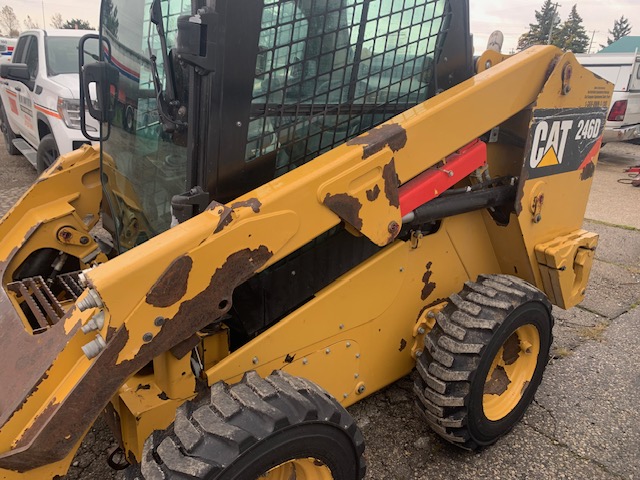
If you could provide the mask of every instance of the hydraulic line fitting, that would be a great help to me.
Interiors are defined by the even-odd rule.
[[[103,306],[103,303],[99,295],[95,289],[89,289],[86,297],[82,300],[78,301],[77,306],[80,311],[84,311],[90,308],[99,308]]]
[[[97,356],[100,352],[106,348],[106,343],[103,337],[99,334],[97,334],[94,340],[81,347],[84,353],[88,359],[92,359]]]
[[[100,311],[89,320],[81,329],[86,334],[96,330],[101,330],[104,324],[105,316],[104,312]]]

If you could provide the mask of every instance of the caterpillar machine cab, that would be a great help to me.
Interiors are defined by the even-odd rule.
[[[82,65],[83,122],[89,114],[101,121],[100,147],[87,146],[58,158],[0,223],[0,349],[2,353],[0,411],[0,479],[43,479],[64,476],[83,437],[100,414],[108,420],[133,479],[361,479],[365,471],[363,436],[345,408],[415,370],[416,411],[441,437],[467,450],[492,444],[521,418],[542,379],[552,340],[551,304],[567,309],[583,300],[598,236],[581,229],[612,86],[581,67],[572,54],[541,45],[510,57],[491,50],[474,59],[466,0],[126,0],[103,0],[99,36],[84,38],[79,51],[100,45],[97,62]]]

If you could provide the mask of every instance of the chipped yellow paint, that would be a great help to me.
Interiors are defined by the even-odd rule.
[[[154,373],[137,375],[128,380],[120,389],[117,397],[118,401],[114,407],[120,416],[122,424],[121,431],[124,443],[123,448],[127,451],[134,452],[139,459],[145,439],[155,430],[167,428],[173,421],[175,409],[185,401],[195,396],[195,378],[192,372],[190,363],[191,357],[187,355],[181,359],[176,359],[171,353],[167,352],[154,360]],[[165,373],[164,379],[161,373]]]
[[[264,244],[273,253],[282,249],[296,232],[298,223],[297,216],[293,211],[286,211],[258,216],[246,211],[248,218],[236,220],[218,233],[203,241],[191,251],[181,250],[181,243],[192,237],[186,235],[192,222],[186,222],[147,242],[149,249],[136,249],[128,252],[87,274],[100,293],[113,318],[130,318],[126,325],[129,335],[127,343],[118,356],[117,364],[133,359],[144,343],[141,338],[148,332],[155,336],[162,327],[155,326],[154,321],[159,315],[167,318],[167,324],[176,315],[182,302],[190,300],[202,293],[211,282],[212,274],[224,265],[228,257],[242,248],[256,249]],[[147,304],[144,299],[155,281],[176,257],[184,254],[189,255],[193,261],[186,292],[182,299],[172,306],[160,308]],[[114,282],[110,272],[118,272],[124,266],[138,280],[124,285]],[[210,235],[221,217],[210,210],[198,217],[209,213],[213,218],[204,225]],[[141,299],[137,305],[122,305],[123,286],[131,297]],[[121,316],[119,309],[135,307],[133,311]],[[110,327],[119,328],[119,324],[114,322]]]
[[[394,118],[391,122],[406,131],[406,145],[392,154],[388,146],[363,160],[363,145],[343,145],[235,200],[242,203],[258,200],[261,209],[238,207],[231,214],[231,222],[223,226],[224,207],[208,210],[89,272],[86,277],[105,303],[105,329],[125,328],[129,338],[118,354],[117,365],[124,365],[140,353],[149,332],[155,339],[163,327],[154,324],[159,316],[171,322],[182,304],[202,293],[228,258],[242,250],[264,248],[272,257],[255,267],[256,272],[270,266],[342,221],[323,203],[327,195],[350,194],[361,203],[359,231],[380,245],[389,240],[389,224],[398,222],[399,214],[386,200],[380,169],[393,160],[400,182],[404,183],[499,124],[510,125],[519,136],[526,137],[531,103],[547,109],[584,106],[589,86],[605,83],[587,75],[571,55],[564,55],[555,47],[536,47],[504,60],[471,79]],[[309,376],[348,406],[409,372],[414,367],[410,342],[421,308],[460,290],[464,282],[482,273],[514,273],[544,288],[534,247],[580,228],[591,179],[582,181],[577,171],[545,178],[545,207],[541,222],[533,223],[529,211],[533,182],[526,182],[522,191],[523,213],[512,217],[508,227],[497,226],[487,212],[476,212],[445,219],[438,232],[423,237],[416,247],[398,240],[318,293],[312,300],[224,359],[208,363],[204,373],[208,382],[238,379],[246,370],[256,369],[262,376],[284,367],[304,376],[303,356],[310,356],[318,367]],[[32,251],[54,244],[59,220],[81,232],[96,224],[101,192],[96,179],[98,152],[87,146],[59,160],[25,196],[0,225],[0,259],[13,258],[3,282]],[[33,423],[34,419],[53,398],[64,399],[100,359],[87,360],[80,348],[93,338],[77,330],[58,357],[39,386],[0,431],[0,451],[5,452]],[[149,429],[165,427],[181,400],[155,403],[148,397],[142,399],[149,409],[140,423],[130,410],[121,408],[123,440],[136,458],[140,458],[142,441]],[[193,260],[185,294],[173,305],[162,308],[145,303],[147,293],[175,259],[185,255]],[[519,176],[523,151],[515,146],[489,145],[490,171]],[[37,469],[15,478],[44,478],[66,465],[79,443],[69,446],[69,456],[45,470]],[[176,364],[171,361],[158,369],[158,377],[184,394],[187,389],[174,379]],[[573,65],[572,89],[569,95],[560,96],[561,69],[567,61]],[[358,347],[349,363],[354,377],[333,382],[334,372],[342,370],[347,349]],[[75,310],[64,324],[67,329],[87,321],[87,315]],[[423,300],[423,279],[429,262],[434,290]],[[376,202],[369,202],[365,193],[374,186],[381,188]],[[80,258],[85,251],[75,245],[62,247]],[[130,392],[131,385],[113,400],[118,405]],[[134,208],[135,201],[126,191],[118,193]],[[341,355],[331,355],[331,348],[343,349]],[[559,62],[547,80],[549,66]],[[296,359],[287,367],[287,355]],[[358,394],[357,385],[367,387]],[[68,432],[60,432],[62,443]]]
[[[66,335],[69,335],[76,326],[81,325],[85,325],[90,318],[99,310],[96,309],[89,309],[83,312],[77,312],[77,315],[68,316],[64,321],[64,330]]]
[[[465,282],[481,273],[498,272],[500,266],[490,249],[470,267],[465,268],[451,242],[465,242],[489,248],[488,237],[483,229],[465,229],[464,226],[482,224],[481,212],[475,212],[446,219],[437,233],[423,237],[416,249],[408,242],[396,242],[319,292],[315,298],[205,372],[210,384],[220,380],[231,382],[238,381],[246,370],[256,369],[263,377],[275,369],[284,368],[291,373],[303,376],[323,386],[345,406],[351,405],[408,373],[416,365],[411,353],[413,330],[421,310],[426,304],[460,290]],[[432,280],[437,284],[428,299],[421,300],[422,280],[427,262],[432,262]],[[359,395],[354,392],[355,386],[362,381],[367,388]],[[294,356],[295,360],[289,367],[285,361],[287,355]],[[342,355],[351,351],[351,362],[345,362]],[[336,372],[345,371],[359,377],[343,375],[337,378]],[[303,358],[308,358],[308,365],[303,364]],[[329,347],[330,354],[323,353]]]
[[[361,227],[353,226],[377,245],[384,246],[396,237],[389,230],[389,226],[393,221],[397,225],[401,225],[401,218],[399,206],[397,202],[398,194],[396,185],[390,186],[386,185],[383,173],[385,167],[391,164],[393,157],[391,150],[387,148],[369,157],[366,162],[359,162],[319,186],[317,199],[319,203],[325,202],[328,196],[345,193],[358,201],[360,207],[355,214],[360,220],[366,219]],[[374,200],[370,200],[367,196],[367,191],[373,192],[377,188],[379,192]],[[396,205],[391,205],[387,195],[395,195]],[[349,218],[345,217],[346,222]]]
[[[485,381],[485,385],[491,380],[496,368],[500,368],[505,376],[506,384],[501,387],[502,393],[487,393],[487,386],[483,398],[482,405],[484,414],[490,421],[497,421],[507,416],[517,406],[533,376],[539,361],[540,347],[540,335],[535,325],[527,324],[518,328],[514,332],[500,348],[493,360]],[[515,357],[506,361],[504,357],[504,348],[507,342],[512,339],[517,339],[518,345],[518,350]]]

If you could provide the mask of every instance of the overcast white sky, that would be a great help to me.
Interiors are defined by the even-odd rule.
[[[544,0],[470,0],[471,16],[471,30],[474,35],[476,54],[485,50],[488,37],[493,30],[500,29],[505,34],[504,53],[516,47],[518,37],[528,29],[528,25],[535,21],[534,11],[542,6]],[[631,34],[640,36],[640,0],[555,0],[560,3],[559,12],[563,22],[566,18],[573,5],[577,4],[578,13],[582,16],[584,25],[590,37],[595,29],[592,51],[597,51],[599,44],[605,44],[608,30],[613,28],[614,20],[623,15],[628,18],[633,28]],[[11,5],[21,23],[29,15],[42,26],[43,12],[48,26],[51,16],[55,13],[61,13],[64,19],[79,18],[89,21],[92,26],[97,27],[99,14],[99,0],[0,0],[0,8],[5,5]]]

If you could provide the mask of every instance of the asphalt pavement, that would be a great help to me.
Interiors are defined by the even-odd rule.
[[[602,149],[583,228],[599,233],[600,238],[586,299],[580,306],[566,311],[554,309],[555,318],[553,356],[534,401],[523,419],[512,432],[492,446],[475,453],[461,451],[441,440],[427,428],[413,408],[412,377],[407,377],[350,408],[365,436],[367,446],[368,480],[451,479],[613,479],[640,480],[640,356],[636,345],[640,334],[640,296],[640,189],[617,182],[627,177],[622,168],[640,164],[640,145],[610,144]],[[106,466],[106,451],[114,442],[104,423],[99,422],[90,430],[66,479],[104,479],[121,477]],[[10,157],[0,139],[0,214],[4,214],[37,176],[24,157]]]

